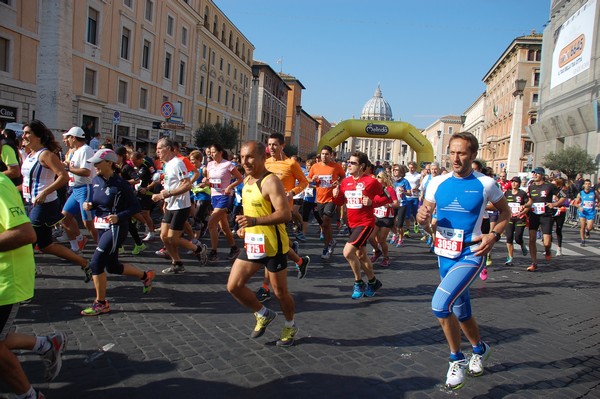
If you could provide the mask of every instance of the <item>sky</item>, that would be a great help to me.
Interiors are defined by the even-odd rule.
[[[337,123],[346,119],[359,118],[363,107],[380,84],[383,97],[391,106],[394,120],[401,120],[424,129],[441,116],[462,114],[486,90],[482,79],[516,37],[529,34],[533,30],[542,34],[548,19],[551,0],[384,0],[375,1],[345,0],[214,0],[216,4],[254,46],[254,59],[268,63],[274,70],[295,76],[306,88],[302,94],[302,108],[311,115],[323,115],[328,121]]]

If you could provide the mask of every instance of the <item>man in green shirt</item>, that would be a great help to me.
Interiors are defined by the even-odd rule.
[[[19,362],[11,350],[22,349],[32,350],[41,355],[46,367],[46,380],[51,381],[57,376],[62,364],[61,356],[65,349],[67,340],[65,335],[61,332],[56,332],[48,336],[36,336],[10,332],[18,311],[19,303],[33,297],[34,288],[35,266],[32,244],[36,241],[36,234],[25,212],[22,200],[16,188],[9,178],[0,173],[0,380],[4,381],[15,393],[18,398],[37,398],[38,394],[32,387]]]

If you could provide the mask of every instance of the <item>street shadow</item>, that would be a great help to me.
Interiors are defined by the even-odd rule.
[[[382,380],[371,378],[318,373],[304,373],[272,381],[253,387],[241,386],[248,381],[240,381],[240,385],[230,383],[191,378],[168,378],[134,387],[117,387],[104,388],[101,384],[95,385],[74,383],[62,388],[46,390],[45,393],[53,397],[87,399],[102,399],[189,398],[250,399],[300,399],[349,398],[361,396],[374,397],[383,399],[392,398],[404,398],[408,393],[416,391],[427,391],[433,389],[439,381],[432,378],[418,376],[388,380]]]
[[[529,378],[527,383],[507,383],[491,386],[487,392],[472,397],[476,399],[501,398],[509,396],[513,398],[515,394],[524,397],[533,397],[537,391],[541,391],[539,395],[546,394],[550,390],[561,397],[577,397],[581,398],[588,397],[598,397],[600,393],[600,383],[597,373],[590,373],[590,370],[598,370],[599,353],[586,356],[576,356],[545,363],[546,362],[528,361],[519,363],[515,362],[505,362],[486,367],[486,373],[495,373],[510,372],[527,373],[529,369],[540,370],[535,374],[527,374],[531,376],[545,374],[551,374],[551,370],[560,370],[562,376],[539,379]],[[575,389],[575,385],[590,384],[588,389]],[[560,388],[573,388],[561,395]]]

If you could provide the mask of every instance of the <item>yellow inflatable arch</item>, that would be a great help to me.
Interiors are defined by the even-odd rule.
[[[343,121],[335,126],[322,137],[318,145],[318,153],[326,145],[334,148],[350,137],[359,137],[379,139],[395,139],[402,140],[408,144],[417,154],[417,163],[421,168],[427,163],[433,162],[434,158],[432,145],[426,137],[422,135],[420,131],[410,124],[405,122],[366,120],[362,120],[352,119]]]

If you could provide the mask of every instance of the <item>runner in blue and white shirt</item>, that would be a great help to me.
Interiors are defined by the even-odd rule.
[[[471,163],[476,157],[478,149],[477,139],[470,132],[455,133],[450,140],[450,158],[454,173],[438,176],[429,184],[423,204],[417,213],[417,221],[422,225],[430,225],[434,209],[437,215],[437,225],[434,243],[442,280],[432,298],[432,308],[441,325],[450,349],[450,360],[446,383],[447,388],[458,389],[464,385],[465,369],[472,375],[477,376],[483,374],[483,361],[487,359],[491,351],[490,347],[480,339],[479,328],[471,312],[469,288],[482,269],[485,256],[499,239],[506,226],[510,214],[510,210],[501,190],[492,178],[473,171]],[[488,234],[481,234],[482,217],[488,200],[501,212],[495,229]],[[473,354],[469,362],[460,349],[461,329],[473,347]]]

